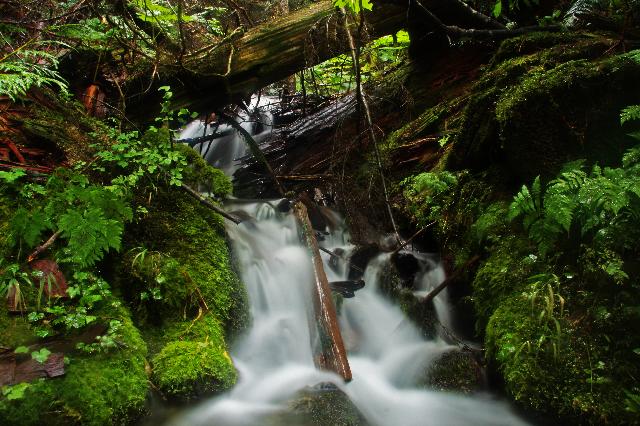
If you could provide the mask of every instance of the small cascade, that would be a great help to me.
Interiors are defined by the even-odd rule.
[[[238,160],[245,156],[249,152],[246,143],[237,130],[227,123],[219,123],[215,119],[205,127],[204,120],[197,120],[190,123],[183,129],[179,136],[180,140],[194,139],[215,134],[220,135],[213,140],[196,144],[193,148],[200,153],[209,164],[224,171],[228,176],[232,176],[239,167]],[[237,123],[252,136],[258,144],[271,133],[273,126],[273,116],[270,110],[270,105],[274,102],[274,98],[269,96],[260,96],[254,95],[246,109],[239,109],[237,113]]]
[[[365,288],[357,292],[356,297],[342,300],[341,327],[348,350],[354,380],[346,385],[336,374],[320,371],[314,367],[309,330],[310,312],[310,287],[304,284],[312,282],[310,260],[297,235],[296,223],[291,213],[282,213],[276,210],[277,201],[251,202],[234,201],[228,208],[243,211],[257,219],[237,226],[232,224],[227,229],[249,295],[254,326],[231,353],[239,373],[239,382],[229,393],[202,403],[171,420],[169,425],[263,425],[266,417],[287,409],[287,403],[298,391],[310,388],[320,383],[332,382],[346,393],[370,424],[383,426],[400,425],[525,425],[504,405],[485,396],[463,397],[422,389],[419,385],[430,363],[444,353],[456,348],[440,340],[426,340],[400,309],[377,290],[381,272],[389,262],[389,254],[380,254],[369,262],[364,274]],[[352,250],[347,230],[343,225],[325,237],[324,247],[347,254]],[[348,262],[325,256],[325,267],[330,280],[347,280]],[[420,279],[424,281],[440,274],[438,267],[430,269],[426,265]]]
[[[463,396],[426,389],[423,384],[431,364],[446,352],[458,349],[439,338],[427,339],[396,305],[379,291],[383,272],[391,263],[390,254],[381,253],[368,262],[363,275],[365,286],[352,297],[341,299],[339,311],[340,325],[354,379],[347,384],[336,374],[317,369],[314,364],[310,326],[315,326],[311,294],[312,266],[308,252],[302,245],[294,215],[277,208],[279,200],[250,201],[234,200],[227,205],[229,210],[239,211],[256,219],[239,224],[228,224],[227,229],[233,252],[238,260],[241,277],[248,291],[253,325],[230,352],[239,374],[237,386],[225,394],[202,402],[177,414],[166,423],[171,426],[198,425],[237,426],[279,425],[277,414],[289,411],[288,404],[300,391],[319,388],[330,382],[346,394],[369,424],[377,426],[448,425],[497,425],[514,426],[527,424],[513,413],[507,404],[484,394]],[[329,282],[349,281],[349,256],[354,251],[343,219],[332,211],[337,227],[327,229],[319,245],[338,256],[321,253]],[[414,278],[415,295],[424,295],[444,280],[444,271],[435,259],[425,254],[412,253],[418,260],[420,269]],[[434,299],[438,320],[447,327],[453,325],[445,291]],[[228,174],[241,148],[234,148],[234,153],[224,158],[207,157],[212,164],[219,163]],[[193,123],[185,130],[184,137],[205,130]],[[214,144],[224,144],[222,138]]]

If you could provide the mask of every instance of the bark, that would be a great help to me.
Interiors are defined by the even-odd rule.
[[[337,14],[331,0],[322,0],[308,7],[250,29],[243,34],[239,32],[229,35],[222,43],[216,42],[207,47],[185,54],[182,63],[162,67],[158,70],[160,78],[156,85],[171,85],[176,106],[186,106],[197,111],[208,111],[237,101],[272,83],[285,79],[299,71],[350,50],[342,20]],[[432,26],[416,25],[407,19],[411,10],[403,0],[381,0],[375,4],[373,12],[366,12],[365,36],[370,39],[393,33],[404,28],[417,31],[411,38],[421,39],[436,28]],[[478,14],[458,0],[426,0],[421,3],[434,13],[443,23],[464,28],[497,29],[502,27],[485,16]],[[149,104],[156,91],[151,89],[148,80],[140,79],[129,84],[128,90],[129,94],[137,93],[127,103],[134,115],[150,113],[140,106]]]
[[[301,201],[294,204],[294,213],[300,227],[301,237],[311,256],[314,275],[314,286],[313,293],[315,316],[317,323],[317,334],[312,328],[312,335],[316,334],[319,341],[315,348],[316,354],[315,359],[316,365],[320,368],[332,371],[339,375],[346,381],[350,381],[352,376],[346,352],[338,324],[336,310],[334,305],[328,280],[324,270],[319,248],[312,225],[307,214],[307,209]]]

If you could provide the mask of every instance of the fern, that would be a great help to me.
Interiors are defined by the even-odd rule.
[[[363,10],[367,10],[371,11],[373,9],[373,5],[370,0],[333,0],[334,6],[338,8],[345,8],[350,10],[354,13],[359,13],[362,7]]]
[[[63,92],[67,92],[67,84],[64,79],[55,69],[58,65],[58,58],[54,55],[43,50],[24,49],[13,52],[0,60],[0,95],[4,95],[9,97],[13,101],[25,96],[28,90],[32,87],[37,87],[48,86],[56,87]],[[52,44],[51,41],[45,44]],[[41,46],[46,43],[40,43]],[[57,44],[66,45],[59,43],[54,43]]]
[[[625,124],[627,122],[631,121],[640,120],[640,105],[634,105],[624,108],[621,113],[620,118],[621,124]]]
[[[509,214],[511,220],[522,217],[523,224],[531,239],[537,244],[540,254],[544,256],[551,252],[559,242],[575,238],[583,240],[597,239],[602,242],[606,240],[618,240],[623,246],[640,224],[640,148],[635,148],[626,153],[623,158],[623,168],[601,168],[595,165],[589,174],[580,169],[581,162],[569,163],[558,177],[550,182],[543,191],[539,177],[535,179],[530,190],[525,185],[511,203]]]
[[[104,253],[112,249],[119,250],[125,222],[130,221],[133,216],[131,208],[123,197],[105,187],[89,184],[87,177],[69,171],[59,170],[51,176],[43,190],[44,199],[33,208],[29,210],[23,207],[17,209],[10,223],[13,244],[24,244],[28,247],[35,247],[42,239],[45,231],[61,231],[61,237],[67,244],[63,251],[67,258],[60,259],[85,267],[92,265],[103,257]]]

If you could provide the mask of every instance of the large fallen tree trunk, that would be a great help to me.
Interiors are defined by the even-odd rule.
[[[174,91],[174,100],[178,106],[188,105],[192,110],[207,111],[234,102],[270,84],[281,80],[301,70],[343,53],[348,52],[349,48],[343,22],[331,0],[323,0],[278,19],[259,25],[243,34],[231,35],[225,40],[186,54],[180,64],[161,67],[158,71],[160,77],[156,84],[170,85]],[[366,13],[366,31],[363,36],[370,39],[393,33],[403,28],[416,27],[407,21],[408,14],[407,3],[399,0],[382,0],[375,3],[374,11]],[[443,23],[467,28],[495,28],[500,25],[474,13],[459,0],[425,0],[422,4],[438,16]],[[129,85],[128,93],[147,93],[127,102],[131,110],[140,107],[140,98],[145,97],[145,103],[156,91],[150,90],[148,81],[139,80]],[[418,26],[416,31],[422,32],[415,38],[421,38],[434,28]]]
[[[367,142],[362,133],[365,128],[358,114],[357,103],[354,94],[349,94],[330,105],[308,116],[274,132],[270,139],[263,142],[263,152],[277,174],[289,177],[289,189],[298,190],[307,186],[309,181],[296,181],[295,176],[324,176],[324,182],[335,182],[344,174],[343,165],[345,154],[352,152],[356,154],[366,146]],[[408,122],[414,120],[425,110],[453,95],[464,94],[477,76],[479,66],[489,60],[492,51],[491,47],[483,48],[474,46],[451,51],[431,64],[408,62],[380,80],[365,82],[371,109],[372,118],[376,125],[376,129],[384,136]],[[236,172],[239,194],[244,190],[272,195],[271,188],[259,179],[267,173],[259,162],[252,162]],[[414,128],[411,135],[402,135],[409,142],[429,136],[428,129]],[[438,138],[434,137],[432,143],[437,151],[440,147],[437,142]],[[414,153],[410,151],[406,153],[412,157]]]
[[[294,213],[300,227],[301,237],[311,256],[314,275],[313,301],[317,324],[312,324],[312,337],[315,333],[316,341],[314,343],[316,367],[337,373],[346,381],[350,381],[352,376],[346,352],[338,324],[336,311],[333,301],[330,286],[323,265],[314,231],[308,216],[306,206],[301,202],[295,202],[294,207]]]

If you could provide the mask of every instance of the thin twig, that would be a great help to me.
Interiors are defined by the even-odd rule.
[[[52,246],[59,236],[61,235],[62,231],[58,230],[45,242],[41,245],[36,248],[33,253],[30,254],[27,259],[27,262],[31,262],[36,258],[43,252],[47,250],[48,248]]]

